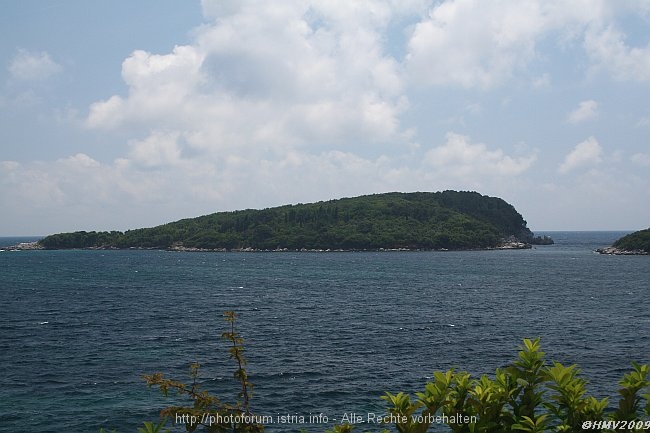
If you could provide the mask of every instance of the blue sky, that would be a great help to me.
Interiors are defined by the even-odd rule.
[[[149,226],[217,211],[264,207],[392,191],[472,190],[506,199],[518,209],[533,230],[636,230],[650,226],[650,4],[646,1],[461,0],[259,1],[108,1],[62,0],[56,2],[0,0],[0,129],[0,235],[39,235],[72,230],[120,230]]]

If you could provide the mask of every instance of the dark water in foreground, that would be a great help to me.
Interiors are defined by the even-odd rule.
[[[578,363],[591,383],[590,390],[598,397],[615,396],[617,383],[632,361],[650,363],[650,258],[646,256],[612,257],[592,253],[593,248],[610,245],[622,232],[554,232],[557,245],[519,251],[341,253],[173,253],[157,251],[0,251],[0,382],[0,431],[97,432],[102,427],[133,433],[143,420],[155,420],[160,409],[171,402],[154,389],[148,389],[139,376],[159,370],[184,381],[190,361],[201,361],[205,387],[229,400],[237,392],[224,342],[218,336],[226,329],[220,313],[230,309],[239,312],[238,328],[245,338],[251,379],[255,386],[253,410],[262,416],[324,414],[328,416],[331,424],[314,427],[301,425],[267,426],[267,431],[297,431],[302,427],[321,433],[346,412],[383,412],[382,392],[419,391],[433,371],[456,367],[476,374],[489,373],[511,361],[522,338],[541,336],[548,357],[565,363]]]

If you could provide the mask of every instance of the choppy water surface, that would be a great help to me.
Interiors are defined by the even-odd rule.
[[[133,433],[143,420],[155,420],[159,409],[172,402],[145,385],[140,375],[157,371],[185,380],[190,361],[201,361],[205,387],[229,400],[237,391],[225,343],[218,336],[226,329],[220,313],[234,309],[240,316],[237,326],[245,339],[254,391],[253,410],[262,415],[325,413],[331,421],[347,412],[382,412],[384,391],[419,391],[433,371],[455,367],[476,374],[489,373],[511,361],[522,338],[540,336],[549,358],[581,366],[596,396],[616,395],[617,382],[633,360],[650,363],[650,259],[646,256],[600,256],[591,250],[609,244],[623,233],[601,232],[554,232],[556,245],[517,251],[339,253],[174,253],[158,251],[0,251],[0,364],[3,370],[0,391],[0,431],[97,432],[102,427]],[[296,431],[301,427],[321,433],[329,426],[269,426],[266,431]]]

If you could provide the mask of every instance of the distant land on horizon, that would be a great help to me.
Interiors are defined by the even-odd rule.
[[[384,193],[305,204],[288,205],[258,210],[253,209],[216,213],[177,221],[150,228],[121,231],[59,233],[39,240],[39,246],[48,249],[88,248],[110,249],[141,248],[196,251],[265,250],[370,250],[393,249],[422,250],[451,250],[505,248],[529,248],[531,244],[549,244],[553,242],[549,237],[535,237],[527,227],[527,223],[512,205],[499,198],[486,196],[473,192],[443,191],[445,192]]]

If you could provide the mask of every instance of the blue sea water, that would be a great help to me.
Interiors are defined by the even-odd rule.
[[[458,368],[479,376],[512,362],[522,338],[541,337],[547,357],[567,364],[578,363],[596,397],[615,396],[619,380],[633,361],[650,363],[650,258],[646,256],[602,256],[592,250],[612,243],[622,232],[551,232],[557,244],[515,251],[315,253],[189,253],[154,251],[0,251],[0,431],[97,432],[101,427],[132,433],[145,420],[156,420],[159,410],[175,401],[146,386],[141,375],[158,371],[186,381],[189,362],[200,361],[203,386],[230,401],[238,391],[225,342],[218,337],[227,328],[220,314],[227,309],[239,313],[237,326],[245,341],[248,369],[255,387],[252,405],[256,414],[306,416],[323,413],[330,423],[319,425],[268,425],[267,430],[324,432],[347,413],[383,412],[385,406],[380,397],[386,391],[418,392],[434,371]],[[380,431],[376,426],[368,425],[361,430]]]

